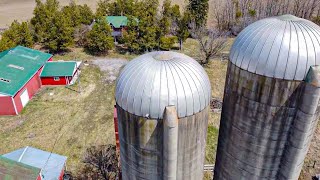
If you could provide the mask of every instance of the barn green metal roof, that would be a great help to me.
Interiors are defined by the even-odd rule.
[[[16,47],[0,53],[0,94],[8,95],[13,96],[34,76],[34,74],[53,56],[50,54],[20,46]]]
[[[77,64],[77,62],[73,61],[65,61],[61,62],[57,61],[58,62],[48,62],[45,66],[41,74],[41,77],[50,77],[73,76],[75,68],[76,68]]]
[[[38,168],[34,167],[6,158],[2,156],[0,156],[0,179],[3,180],[15,180],[19,179],[30,180],[36,180],[41,170]]]
[[[113,25],[116,28],[121,28],[123,26],[127,26],[128,22],[128,18],[125,16],[107,16],[106,19],[108,23]],[[135,23],[139,23],[139,20],[136,18],[133,19],[137,22]]]
[[[129,19],[125,16],[107,16],[106,18],[107,22],[111,24],[116,28],[120,28],[122,26],[127,26],[128,20]]]

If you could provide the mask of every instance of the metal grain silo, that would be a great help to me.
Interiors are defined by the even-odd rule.
[[[208,112],[211,93],[211,86],[207,75],[203,68],[193,59],[183,54],[172,52],[151,52],[134,59],[124,68],[119,77],[116,86],[116,97],[119,133],[121,166],[122,168],[122,178],[125,180],[143,179],[154,180],[170,179],[175,180],[201,179],[203,176],[203,166],[204,162],[208,117]]]
[[[320,48],[320,28],[312,22],[289,15],[269,18],[255,22],[242,31],[236,39],[232,47],[229,61],[219,136],[214,175],[214,180],[246,180],[263,179],[294,180],[298,179],[307,151],[319,118],[319,98],[320,94],[319,81]]]

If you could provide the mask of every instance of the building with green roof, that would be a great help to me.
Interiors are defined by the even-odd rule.
[[[66,84],[72,83],[76,73],[78,68],[80,64],[76,62],[56,63],[49,63],[52,59],[52,55],[47,53],[32,49],[21,46],[17,46],[17,47],[9,49],[0,53],[0,115],[15,115],[19,114],[33,96],[40,89],[43,84],[40,75],[43,74],[43,78],[46,79],[50,78],[49,75],[52,75],[52,80],[56,77],[69,77],[70,74],[71,76]],[[56,85],[65,85],[63,84],[53,84]],[[44,67],[48,64],[47,68]]]
[[[52,60],[52,55],[47,53],[20,46],[4,51],[0,53],[0,115],[15,115],[19,114],[33,96],[41,87],[40,74],[44,66],[47,62]]]
[[[45,66],[40,76],[41,78],[42,85],[68,85],[72,84],[76,81],[78,77],[80,72],[79,68],[81,64],[81,62],[71,61],[56,61],[54,62],[48,62]]]
[[[129,21],[127,17],[125,16],[106,16],[106,20],[111,26],[113,30],[112,35],[113,36],[115,37],[122,36],[122,33],[124,29],[125,31],[128,25],[128,21]],[[138,24],[138,19],[135,18],[135,20]]]

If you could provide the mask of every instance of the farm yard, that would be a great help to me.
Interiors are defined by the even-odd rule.
[[[0,117],[0,154],[6,153],[25,146],[31,146],[63,155],[68,156],[67,167],[68,170],[75,174],[83,164],[82,159],[86,148],[92,145],[115,144],[113,116],[114,94],[115,83],[114,79],[125,64],[135,56],[131,56],[112,53],[108,56],[104,57],[97,57],[88,55],[78,48],[74,48],[72,52],[67,53],[63,55],[55,55],[54,60],[65,60],[80,59],[84,61],[82,69],[80,88],[82,93],[78,93],[79,87],[78,83],[70,87],[48,87],[41,89],[37,95],[32,99],[23,111],[21,115],[9,117]],[[221,61],[219,56],[210,62],[205,68],[208,74],[212,87],[212,97],[222,100],[227,66],[227,61]],[[215,160],[215,152],[217,144],[219,122],[220,118],[220,113],[211,111],[209,118],[208,134],[206,152],[206,164],[213,164]],[[313,141],[305,163],[304,169],[301,175],[301,179],[310,179],[311,176],[320,170],[319,164],[312,168],[314,161],[320,158],[319,153],[320,149],[317,145],[319,142],[319,133],[317,133]],[[193,39],[187,39],[182,53],[195,57],[196,55],[193,50],[197,44]],[[205,173],[205,179],[210,179],[210,173]],[[230,45],[234,39],[229,39]],[[229,50],[228,46],[225,51]]]
[[[0,155],[27,146],[31,146],[68,157],[67,170],[75,175],[79,175],[85,166],[84,159],[87,149],[93,146],[116,144],[113,114],[115,102],[115,92],[116,80],[122,68],[134,58],[149,51],[160,50],[170,50],[183,53],[197,60],[203,67],[208,74],[212,89],[205,158],[205,164],[214,164],[216,155],[221,113],[230,48],[239,32],[252,21],[271,16],[267,11],[255,11],[269,6],[268,2],[262,5],[254,1],[232,1],[233,3],[220,5],[222,6],[213,14],[214,2],[231,2],[224,0],[209,0],[208,12],[194,11],[197,7],[187,9],[183,8],[186,4],[186,0],[173,0],[171,5],[164,0],[159,0],[161,8],[157,7],[153,0],[137,1],[133,9],[127,8],[134,4],[127,4],[120,7],[122,13],[113,2],[130,2],[121,0],[117,1],[105,1],[97,6],[98,0],[75,0],[73,4],[68,0],[58,0],[61,6],[54,0],[43,1],[36,6],[35,0],[1,0],[0,5],[0,52],[15,46],[20,45],[49,52],[54,55],[53,60],[82,61],[80,80],[71,86],[59,87],[42,87],[18,116],[0,116]],[[306,180],[320,173],[320,125],[318,125],[308,153],[299,179]],[[304,12],[305,18],[320,24],[320,10],[316,16],[312,9],[309,14]],[[120,23],[116,21],[112,23],[107,18],[119,17],[125,20]],[[212,173],[206,172],[204,178],[212,180]],[[15,19],[19,21],[13,23],[8,30],[2,32]],[[295,19],[290,14],[280,18]],[[193,16],[188,13],[202,14],[205,16]],[[269,13],[276,13],[277,8],[273,8]],[[288,5],[286,12],[290,12],[292,7]],[[122,33],[118,36],[112,35],[117,31]],[[149,4],[144,7],[137,2]],[[303,9],[308,5],[298,4]],[[297,17],[302,17],[299,12],[295,12]],[[44,13],[50,18],[42,18]],[[234,9],[226,11],[231,5]],[[235,154],[240,154],[236,148]],[[148,119],[150,114],[145,114]],[[133,20],[131,16],[138,18]],[[144,16],[149,13],[153,15]],[[49,77],[55,80],[56,77]],[[201,22],[198,27],[197,22]]]

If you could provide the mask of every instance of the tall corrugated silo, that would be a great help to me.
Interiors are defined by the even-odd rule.
[[[320,57],[320,28],[315,24],[307,20],[290,15],[268,18],[255,22],[242,31],[236,39],[231,50],[226,80],[224,99],[219,134],[218,145],[214,175],[214,180],[253,180],[257,179],[280,180],[297,180],[301,171],[302,165],[319,118],[319,101],[320,91],[319,87]]]
[[[141,179],[156,180],[170,179],[173,180],[186,180],[201,179],[203,176],[203,167],[204,163],[209,106],[211,94],[211,86],[207,75],[203,68],[193,59],[183,54],[172,52],[152,52],[138,57],[133,60],[124,68],[119,77],[116,86],[116,97],[119,133],[121,166],[122,170],[122,179],[127,180]]]

